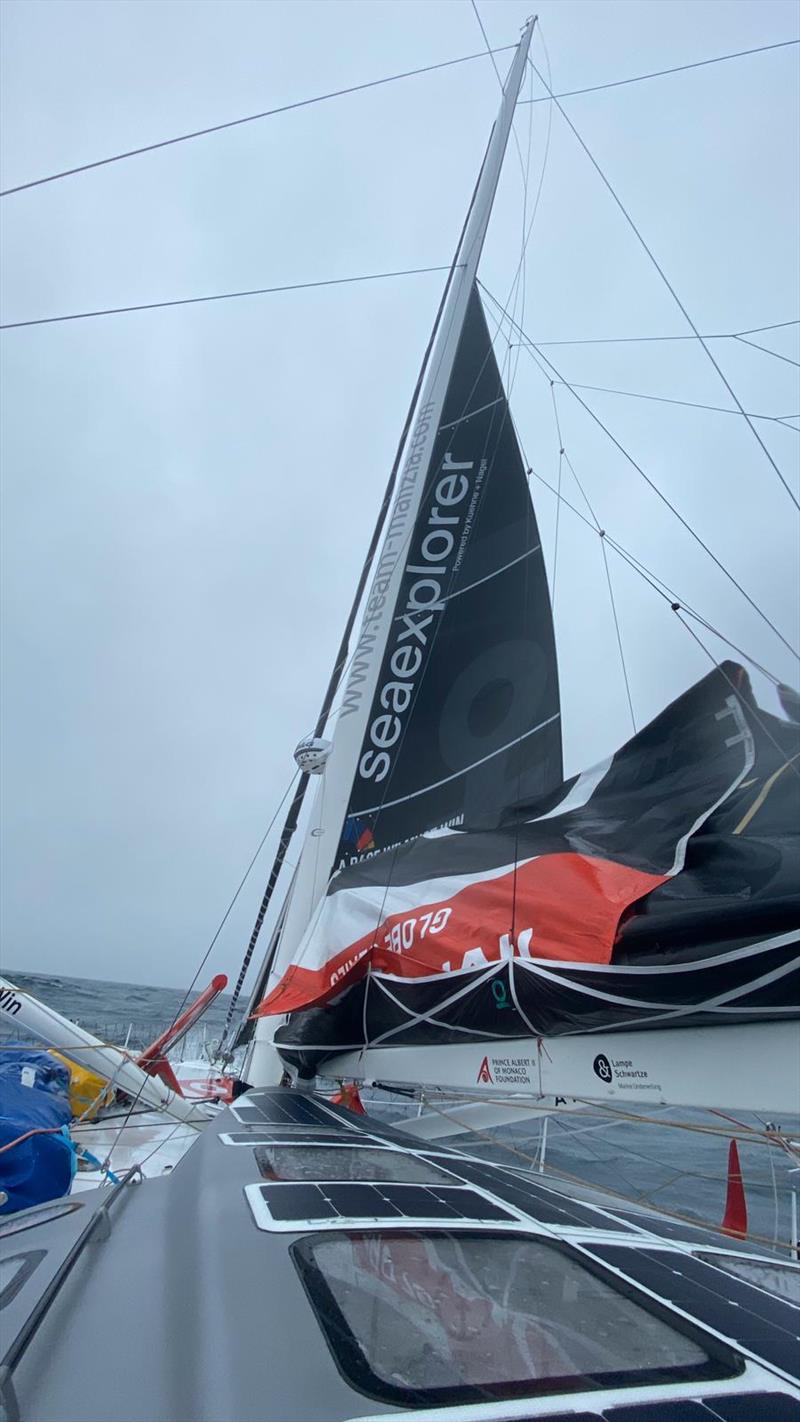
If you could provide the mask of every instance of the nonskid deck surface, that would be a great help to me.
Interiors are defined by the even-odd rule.
[[[7,1416],[27,1422],[335,1422],[417,1409],[456,1419],[572,1417],[624,1422],[777,1422],[800,1417],[800,1271],[693,1229],[682,1242],[654,1215],[618,1212],[590,1190],[584,1197],[442,1148],[423,1147],[397,1129],[289,1089],[250,1093],[214,1119],[170,1176],[121,1188],[83,1246],[87,1227],[112,1195],[104,1189],[4,1220],[0,1233],[0,1338],[12,1371],[5,1383]],[[25,1325],[68,1255],[74,1264],[25,1343]]]

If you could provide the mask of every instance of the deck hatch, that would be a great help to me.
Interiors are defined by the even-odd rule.
[[[294,1243],[289,1249],[327,1342],[341,1372],[354,1387],[383,1402],[408,1407],[457,1405],[477,1401],[693,1382],[705,1383],[743,1371],[740,1358],[701,1327],[677,1315],[566,1245],[514,1230],[425,1228],[410,1230],[340,1231],[313,1235]],[[582,1396],[578,1410],[588,1410]]]
[[[357,1144],[373,1145],[377,1148],[384,1143],[379,1138],[365,1134],[339,1130],[292,1128],[258,1126],[254,1124],[245,1130],[230,1132],[221,1132],[219,1138],[224,1145],[239,1147],[280,1146],[299,1148]],[[390,1145],[385,1145],[385,1149],[392,1149]]]
[[[316,1147],[303,1143],[297,1145],[260,1144],[253,1150],[261,1177],[268,1181],[355,1182],[398,1182],[428,1185],[445,1184],[453,1181],[453,1177],[441,1168],[409,1152],[387,1146],[364,1144],[360,1140],[345,1144],[328,1144]]]

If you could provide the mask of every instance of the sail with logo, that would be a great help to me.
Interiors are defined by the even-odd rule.
[[[274,1047],[305,1068],[326,1054],[381,1041],[436,1044],[669,1023],[755,1021],[798,1012],[799,839],[790,808],[800,762],[797,727],[757,708],[741,668],[732,664],[695,686],[598,769],[563,783],[559,692],[552,616],[543,556],[526,473],[477,283],[477,269],[530,40],[530,24],[508,77],[415,396],[399,478],[386,508],[383,536],[336,715],[325,722],[334,732],[285,909],[278,922],[250,1012],[258,1020],[245,1078],[267,1082],[277,1063]],[[290,1018],[275,1035],[275,1018]]]
[[[451,376],[425,470],[417,473],[418,452],[424,445],[433,416],[429,406],[422,406],[376,572],[337,725],[337,737],[347,733],[349,717],[367,712],[349,797],[330,869],[336,872],[411,841],[424,831],[497,821],[507,803],[520,797],[537,798],[560,784],[562,776],[560,714],[554,635],[544,559],[524,468],[480,297],[473,286]],[[308,936],[301,959],[291,965],[264,1005],[271,1011],[289,1011],[328,994],[332,986],[326,961],[307,956]],[[423,482],[415,520],[407,527],[411,480]],[[371,698],[361,688],[371,658],[379,669]],[[391,570],[399,567],[398,591],[388,607]],[[382,655],[376,649],[379,619],[384,640]]]
[[[403,488],[390,522],[340,718],[345,719],[357,697],[362,648],[371,635],[371,610],[384,599],[388,578],[382,570],[400,558],[403,569],[334,867],[341,868],[369,852],[403,843],[423,831],[495,814],[518,793],[537,795],[561,779],[561,741],[555,647],[544,560],[525,472],[480,297],[473,287],[417,516],[410,538],[403,530]],[[428,411],[422,409],[416,437],[427,426]]]

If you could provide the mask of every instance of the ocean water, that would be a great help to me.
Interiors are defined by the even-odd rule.
[[[205,980],[199,982],[193,992],[134,984],[20,972],[4,969],[4,976],[74,1022],[103,1040],[141,1050],[165,1030],[206,985]],[[219,1042],[231,998],[229,993],[218,996],[178,1049],[179,1055],[188,1058],[203,1054]],[[234,1026],[240,1022],[248,999],[244,995],[233,1018]]]
[[[649,1123],[611,1120],[592,1109],[549,1118],[545,1157],[547,1173],[614,1191],[634,1202],[663,1209],[705,1223],[719,1225],[724,1214],[729,1140],[737,1136],[748,1210],[750,1235],[767,1247],[776,1243],[787,1257],[791,1234],[791,1192],[800,1196],[800,1161],[780,1147],[749,1141],[736,1126],[761,1127],[765,1124],[751,1113],[729,1113],[736,1119],[683,1108],[651,1107]],[[7,971],[8,978],[102,1039],[141,1049],[160,1034],[184,1007],[187,995],[176,989]],[[452,1142],[465,1151],[520,1169],[536,1168],[542,1141],[542,1121],[529,1118],[519,1124],[459,1136]],[[188,1059],[211,1053],[219,1042],[231,997],[225,993],[219,996],[177,1051]],[[402,1125],[402,1114],[418,1109],[378,1092],[369,1102],[370,1109]],[[777,1122],[788,1136],[800,1141],[800,1117],[790,1117]],[[234,1022],[241,1020],[243,1007],[237,1011]]]

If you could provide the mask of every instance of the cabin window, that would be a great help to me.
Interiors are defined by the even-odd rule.
[[[372,1397],[401,1405],[437,1405],[577,1390],[711,1379],[736,1374],[742,1367],[735,1354],[707,1334],[569,1248],[518,1234],[427,1230],[314,1235],[293,1245],[291,1252],[336,1363],[350,1384]]]
[[[450,1175],[433,1164],[401,1151],[360,1146],[324,1147],[260,1146],[254,1152],[259,1171],[264,1179],[276,1181],[330,1181],[389,1182],[422,1184],[455,1183]]]

